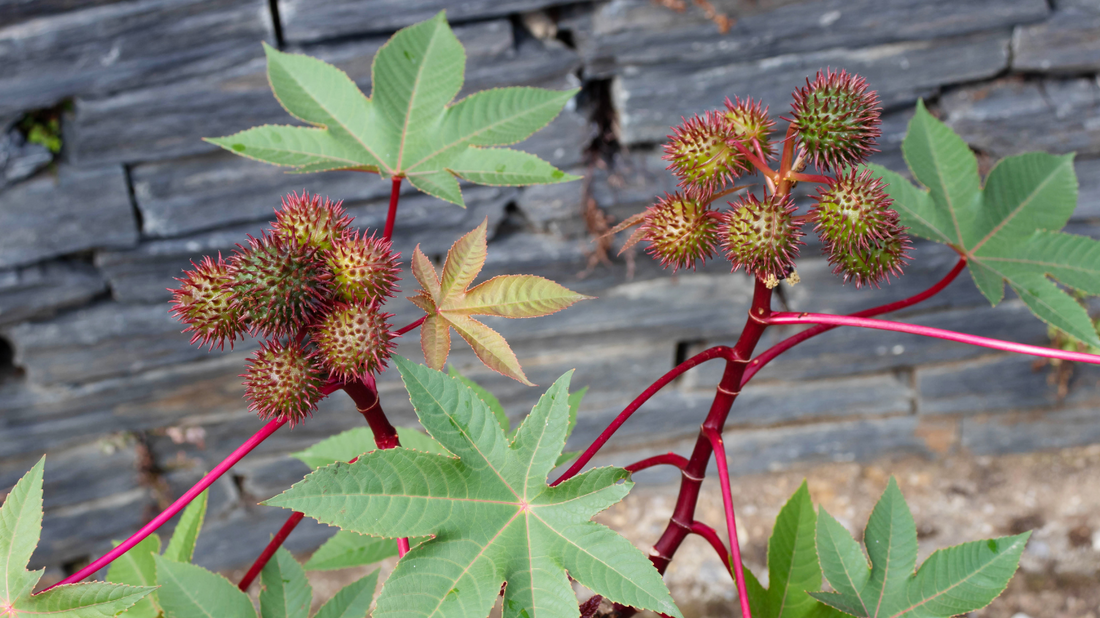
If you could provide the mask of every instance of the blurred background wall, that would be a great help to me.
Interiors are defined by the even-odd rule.
[[[360,173],[295,175],[224,153],[200,140],[261,124],[292,122],[269,92],[260,42],[320,57],[341,67],[369,93],[371,57],[392,32],[444,9],[467,50],[466,92],[513,84],[584,90],[550,126],[520,146],[591,182],[521,189],[468,187],[466,210],[409,191],[402,201],[394,242],[405,257],[417,243],[437,260],[457,237],[488,217],[491,233],[486,275],[520,272],[541,274],[597,298],[545,319],[493,323],[512,343],[531,380],[543,386],[575,366],[577,386],[590,385],[572,447],[583,446],[635,395],[677,362],[706,347],[735,339],[752,286],[722,260],[672,277],[642,253],[619,258],[592,239],[674,185],[658,155],[669,125],[735,95],[762,98],[776,117],[789,110],[789,93],[820,67],[844,68],[867,77],[885,105],[879,163],[904,171],[899,145],[919,97],[972,144],[986,172],[997,158],[1029,150],[1076,151],[1081,200],[1071,231],[1100,237],[1100,1],[1088,0],[730,0],[714,6],[734,21],[726,33],[698,7],[638,0],[575,2],[550,0],[0,0],[0,492],[47,452],[45,536],[34,563],[71,569],[131,533],[261,425],[242,400],[239,375],[253,342],[221,354],[196,349],[167,312],[173,278],[202,254],[231,251],[249,233],[257,235],[285,192],[306,190],[342,199],[360,226],[378,228],[384,219],[388,183]],[[887,455],[998,454],[1100,442],[1098,372],[890,333],[837,330],[799,347],[762,372],[737,403],[728,437],[733,470],[744,473],[778,469],[795,462],[866,460]],[[298,429],[280,431],[215,485],[198,561],[219,569],[251,561],[286,514],[256,504],[300,478],[307,469],[285,455],[362,421],[339,393]],[[811,243],[799,265],[802,284],[782,287],[779,302],[792,309],[847,312],[907,296],[936,282],[956,260],[946,248],[918,242],[905,277],[877,291],[842,286]],[[720,370],[706,365],[664,390],[618,435],[603,462],[621,463],[692,443]],[[1034,344],[1050,344],[1048,330],[1013,297],[991,310],[966,275],[904,320]],[[456,339],[455,365],[499,394],[512,415],[521,416],[542,391],[490,375]],[[415,422],[405,395],[388,371],[381,384],[384,405],[399,425]],[[302,526],[288,546],[308,550],[332,532],[323,526]],[[414,320],[418,311],[400,297],[389,304],[395,327]],[[399,353],[417,358],[416,337],[403,342]],[[790,334],[773,328],[764,344]]]

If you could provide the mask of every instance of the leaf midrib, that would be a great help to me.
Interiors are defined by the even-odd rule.
[[[513,522],[520,515],[521,511],[517,509],[517,512],[506,522],[497,531],[481,548],[479,552],[473,556],[457,577],[452,581],[452,585],[458,582],[462,577],[466,575],[479,558],[492,546],[495,541]],[[438,602],[436,607],[428,614],[428,618],[435,615],[446,599],[448,595],[444,595]]]
[[[957,236],[960,249],[965,250],[965,244],[962,237],[962,232],[957,215],[954,201],[948,189],[937,149],[933,147],[934,140],[929,129],[930,127],[926,126],[923,134],[929,145],[929,150],[933,165],[936,171],[940,186],[949,212],[950,212]]]
[[[1007,550],[993,557],[993,558],[977,570],[972,572],[962,579],[941,591],[889,617],[890,618],[898,618],[918,607],[935,599],[962,584],[992,565],[1000,558],[1007,554]],[[915,581],[913,578],[910,582]]]
[[[1053,178],[1055,174],[1051,173],[1031,191],[1031,193],[984,237],[968,252],[972,253],[975,252],[991,238],[1035,198],[1039,191],[1045,187]],[[984,189],[982,193],[984,200]]]
[[[421,78],[427,65],[427,60],[438,38],[439,30],[438,23],[436,23],[417,70],[412,89],[410,93],[401,135],[401,139],[396,164],[397,170],[401,170],[404,150],[407,141],[409,124],[412,110],[413,109]]]

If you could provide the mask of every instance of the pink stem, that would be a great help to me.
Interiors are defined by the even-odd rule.
[[[398,538],[397,542],[399,554],[399,559],[404,557],[410,550],[410,544],[408,538]]]
[[[787,174],[786,178],[796,181],[823,184],[830,184],[834,181],[832,178],[822,175],[808,174],[790,171]]]
[[[671,370],[655,382],[626,407],[597,438],[551,486],[554,486],[576,475],[609,440],[614,434],[641,406],[666,385],[688,370],[707,361],[718,358],[731,359],[732,349],[726,346],[716,346],[700,353]]]
[[[154,532],[197,497],[241,459],[286,423],[286,418],[271,420],[259,431],[234,451],[193,487],[186,492],[167,509],[143,527],[135,534],[106,554],[72,575],[45,590],[58,586],[78,582],[108,565]]]
[[[749,605],[740,549],[737,537],[736,522],[725,449],[721,433],[707,426],[704,431],[712,446],[715,456],[715,461],[718,468],[719,482],[722,492],[724,509],[727,523],[733,569],[741,607],[744,618],[751,618],[751,610]]]
[[[891,303],[871,308],[852,314],[853,317],[870,317],[899,310],[919,303],[939,293],[955,280],[960,273],[965,269],[967,262],[966,258],[961,258],[947,275],[931,287],[916,295]],[[835,325],[817,325],[794,335],[784,340],[760,354],[751,362],[744,375],[742,381],[742,387],[760,370],[772,360],[787,350],[801,342],[838,327]]]
[[[384,240],[391,240],[394,228],[401,184],[403,179],[402,177],[394,177],[392,180],[391,193],[388,212],[383,234]]]
[[[294,512],[272,539],[239,583],[239,590],[246,591],[280,547],[305,516],[300,512]]]
[[[733,572],[728,551],[715,530],[711,527],[701,522],[696,521],[691,524],[691,532],[703,538],[710,544],[732,576]]]
[[[394,336],[400,336],[405,334],[409,332],[422,325],[426,319],[427,316],[425,315],[412,323],[401,328],[394,332]]]
[[[1022,354],[1095,364],[1100,364],[1100,355],[1066,351],[1023,344],[964,334],[936,328],[891,321],[848,316],[839,316],[826,314],[777,312],[765,318],[766,323],[775,325],[784,324],[821,324],[858,327],[906,333],[936,338]]]
[[[625,466],[626,470],[632,473],[636,472],[660,465],[671,465],[683,471],[688,464],[688,459],[676,453],[669,452],[669,453],[653,456],[629,465]]]
[[[771,169],[766,162],[758,157],[738,140],[735,139],[730,141],[749,162],[753,164],[766,178],[774,181],[777,177],[777,172]]]

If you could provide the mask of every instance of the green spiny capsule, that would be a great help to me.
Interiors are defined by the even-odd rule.
[[[743,101],[739,98],[734,102],[727,98],[725,102],[726,110],[720,114],[729,127],[730,133],[734,139],[739,140],[750,152],[757,153],[756,144],[758,144],[765,160],[774,155],[774,148],[770,141],[770,136],[775,126],[775,122],[769,118],[767,108],[762,107],[760,102],[753,103],[751,97]]]
[[[818,194],[814,196],[816,203],[810,214],[817,222],[815,229],[829,253],[865,248],[875,241],[890,238],[896,234],[898,226],[898,213],[891,208],[893,202],[883,189],[884,185],[880,179],[872,177],[870,170],[858,171],[854,168],[837,176],[830,185],[819,189]]]
[[[853,281],[857,289],[865,285],[878,287],[880,282],[884,280],[889,284],[889,274],[899,278],[902,274],[902,269],[910,258],[907,251],[912,244],[899,226],[893,236],[871,241],[867,246],[846,251],[840,251],[830,254],[829,261],[833,266],[834,274],[842,275],[845,282]]]
[[[841,71],[835,74],[831,70],[824,73],[818,72],[814,81],[794,92],[792,122],[798,133],[802,150],[822,170],[837,170],[860,163],[874,150],[873,146],[881,133],[879,101],[876,92],[870,91],[864,78]]]
[[[677,269],[690,267],[694,269],[697,261],[704,261],[712,256],[718,236],[718,225],[717,214],[698,201],[679,193],[667,194],[647,210],[641,229],[649,245],[648,252],[660,259],[663,267]]]
[[[238,307],[232,300],[230,291],[226,289],[232,280],[226,263],[219,255],[216,261],[207,256],[198,264],[192,263],[194,270],[185,272],[185,277],[177,279],[181,284],[179,289],[173,291],[173,313],[181,321],[189,325],[183,332],[193,332],[191,344],[208,345],[211,351],[215,345],[221,350],[227,340],[231,347],[238,336],[243,336],[244,326]]]
[[[350,224],[352,218],[347,215],[339,202],[333,203],[327,198],[322,202],[319,195],[310,196],[306,191],[300,196],[295,192],[283,198],[282,209],[276,212],[276,220],[272,226],[275,236],[287,241],[294,239],[301,245],[320,250],[330,249],[335,241],[341,237]]]
[[[398,255],[393,253],[391,242],[374,236],[360,236],[359,231],[344,234],[325,255],[326,264],[333,275],[333,284],[336,293],[342,300],[350,301],[356,298],[370,300],[386,298],[395,294],[398,277]]]
[[[229,273],[232,279],[227,287],[232,293],[233,301],[246,316],[253,330],[268,336],[278,336],[290,334],[308,325],[325,302],[329,289],[331,274],[314,248],[300,243],[293,238],[289,240],[265,233],[260,239],[251,238],[248,247],[240,247],[229,263]]]
[[[326,374],[316,358],[305,350],[300,344],[292,341],[285,345],[276,340],[262,345],[247,361],[247,373],[243,375],[249,408],[265,419],[284,418],[293,426],[312,413],[321,397],[321,390],[326,379]]]
[[[354,301],[346,303],[337,303],[328,314],[317,323],[312,332],[312,337],[320,357],[332,373],[344,380],[357,379],[369,373],[376,373],[384,368],[395,344],[386,319],[392,315],[379,312],[377,302]]]
[[[747,163],[744,157],[732,144],[733,137],[729,125],[718,111],[709,111],[700,116],[695,116],[674,129],[674,133],[664,147],[664,159],[670,161],[668,168],[680,179],[679,185],[689,196],[703,200],[748,170]]]
[[[800,228],[803,223],[794,218],[795,207],[789,196],[769,196],[761,201],[749,193],[737,203],[731,205],[734,209],[723,214],[723,221],[719,233],[734,271],[743,267],[757,277],[770,283],[784,279],[794,267],[794,261],[799,255],[799,245],[805,244],[799,240],[804,234]]]

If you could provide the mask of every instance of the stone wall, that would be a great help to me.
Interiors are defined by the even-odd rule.
[[[371,57],[392,31],[445,9],[468,53],[466,92],[510,84],[585,88],[553,124],[521,146],[567,170],[591,175],[594,203],[616,221],[637,212],[672,184],[658,153],[669,125],[734,95],[764,98],[777,116],[787,109],[789,92],[820,67],[845,68],[867,76],[886,106],[880,162],[901,171],[900,142],[918,97],[971,142],[985,168],[1002,156],[1035,149],[1077,153],[1082,200],[1072,229],[1100,237],[1100,1],[1087,0],[731,0],[717,5],[738,21],[724,35],[694,7],[679,14],[648,0],[562,2],[557,0],[270,0],[0,0],[0,272],[0,488],[9,487],[43,452],[47,453],[45,532],[35,564],[71,568],[137,528],[260,426],[243,402],[239,374],[253,342],[221,354],[193,348],[168,313],[168,287],[192,258],[222,251],[261,229],[284,193],[304,189],[342,199],[360,226],[377,228],[384,220],[387,183],[358,174],[293,175],[219,151],[199,138],[227,134],[261,123],[290,121],[268,90],[260,41],[325,58],[369,90]],[[804,344],[765,369],[736,404],[728,439],[735,472],[770,470],[795,462],[862,459],[895,454],[994,453],[1100,442],[1100,389],[1094,368],[1074,368],[1063,397],[1053,369],[1024,358],[899,334],[838,330]],[[492,234],[486,275],[524,271],[550,277],[597,299],[544,319],[494,323],[512,343],[533,382],[546,385],[568,368],[577,368],[576,384],[591,386],[572,446],[584,445],[642,388],[688,354],[736,338],[751,290],[747,276],[728,274],[722,262],[671,277],[646,257],[600,262],[582,211],[583,183],[524,189],[468,187],[466,211],[410,191],[402,200],[395,245],[406,257],[416,243],[438,258],[457,237],[488,217]],[[299,428],[278,432],[213,487],[210,516],[198,560],[219,569],[250,561],[286,514],[256,505],[306,472],[285,454],[362,421],[338,395]],[[654,452],[689,449],[720,369],[706,365],[663,390],[625,427],[601,461],[622,464]],[[800,263],[801,285],[781,288],[788,308],[845,312],[907,296],[937,281],[955,262],[951,250],[920,242],[904,278],[878,291],[841,286],[813,245]],[[903,320],[1035,344],[1049,343],[1047,330],[1013,297],[992,310],[965,276]],[[514,415],[522,415],[541,391],[490,374],[458,343],[455,365],[496,392]],[[15,124],[29,112],[62,109],[63,147],[59,157],[26,140]],[[381,382],[384,404],[399,425],[414,422],[407,400],[390,371]],[[315,546],[332,531],[315,525],[301,527],[288,544],[299,551]],[[416,309],[397,299],[395,325],[415,320]],[[604,155],[596,166],[584,152],[594,145]],[[415,337],[399,351],[416,357]],[[764,344],[788,334],[773,328]]]

